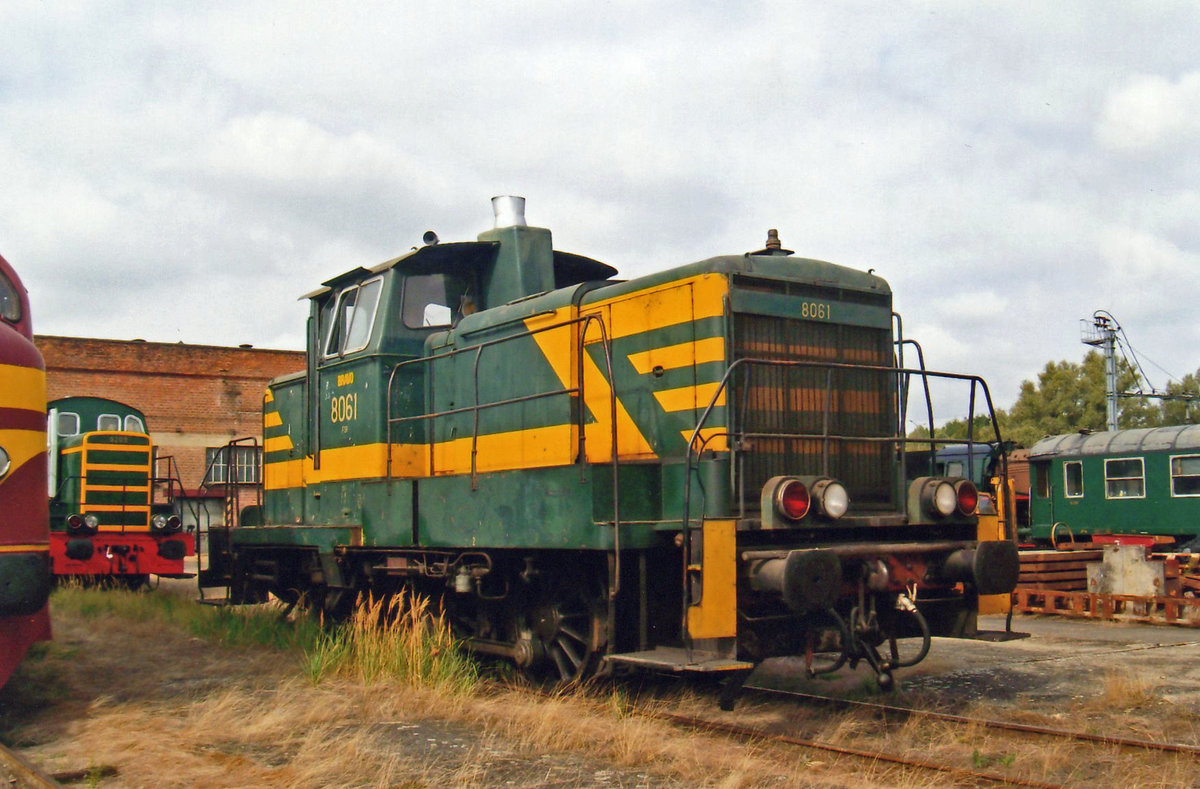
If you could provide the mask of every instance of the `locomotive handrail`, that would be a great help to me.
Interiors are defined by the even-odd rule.
[[[576,420],[577,434],[576,462],[582,469],[587,465],[586,442],[586,409],[584,391],[584,350],[590,325],[599,325],[606,374],[610,383],[609,401],[610,439],[612,478],[614,549],[615,558],[613,575],[609,588],[610,602],[619,591],[620,565],[620,524],[617,419],[615,384],[613,374],[611,344],[604,321],[599,314],[580,315],[558,322],[466,346],[403,361],[394,365],[389,375],[386,397],[386,479],[393,480],[393,426],[408,422],[422,422],[470,412],[473,416],[471,455],[471,488],[477,490],[478,471],[477,462],[480,412],[484,409],[516,404],[550,397],[577,396]],[[479,403],[479,364],[485,349],[518,339],[573,326],[583,328],[577,332],[575,374],[578,385],[484,403]],[[474,351],[472,371],[473,405],[403,417],[392,417],[393,392],[397,374],[401,368],[419,364],[427,364],[429,372],[427,391],[433,395],[433,362]],[[429,447],[429,475],[434,473],[434,441],[431,433],[427,442]],[[544,311],[522,319],[551,315],[554,311]],[[492,329],[497,327],[489,326],[473,330]],[[516,324],[515,319],[502,325]]]
[[[978,375],[930,371],[923,368],[914,370],[897,366],[876,365],[808,360],[785,360],[744,357],[730,363],[712,394],[687,442],[681,521],[682,548],[683,636],[689,651],[692,643],[688,628],[689,608],[692,603],[689,592],[688,574],[692,558],[692,527],[690,509],[692,477],[701,453],[712,436],[701,438],[701,432],[724,394],[735,371],[757,365],[769,367],[826,369],[828,382],[833,370],[875,371],[897,377],[921,375],[928,396],[928,378],[935,378],[967,381],[971,383],[971,406],[967,424],[974,420],[975,386],[981,386],[988,408],[994,433],[998,442],[1002,441],[988,384]],[[894,433],[890,436],[850,436],[829,434],[830,390],[828,383],[823,418],[823,434],[742,433],[726,430],[725,435],[780,438],[809,438],[823,441],[823,457],[827,458],[828,442],[841,440],[897,444],[901,447],[911,442],[962,443],[948,439],[937,439],[931,438],[911,439],[901,433]],[[898,502],[902,512],[906,511],[907,502],[901,494]],[[737,441],[729,442],[730,452],[736,452]]]
[[[256,495],[256,506],[262,506],[262,468],[259,464],[259,480],[251,482],[241,482],[237,478],[236,448],[252,448],[256,450],[259,446],[258,439],[252,435],[230,440],[221,448],[225,452],[216,452],[206,466],[198,490],[207,491],[218,485],[222,486],[225,500],[226,528],[235,525],[236,518],[230,515],[230,503],[240,506],[240,495],[242,487],[253,487]],[[211,475],[219,462],[225,467],[225,482],[210,482]]]

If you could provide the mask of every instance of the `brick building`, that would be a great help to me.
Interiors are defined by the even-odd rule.
[[[268,381],[277,376],[305,369],[304,352],[228,347],[49,336],[38,336],[34,339],[45,360],[48,400],[71,396],[90,396],[114,399],[142,411],[159,457],[173,456],[183,487],[193,495],[201,487],[209,460],[231,439],[252,436],[261,441],[262,398]],[[257,482],[260,478],[261,457],[247,453],[238,457],[238,481]],[[222,466],[209,483],[225,483]],[[160,463],[157,472],[162,477],[168,473],[165,463]]]

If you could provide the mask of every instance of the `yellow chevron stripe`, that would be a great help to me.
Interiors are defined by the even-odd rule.
[[[728,292],[728,282],[724,274],[707,273],[690,278],[664,283],[639,291],[584,305],[580,314],[606,313],[606,323],[610,340],[657,330],[668,326],[724,315],[724,298]],[[589,341],[599,341],[599,333],[589,333]]]
[[[90,492],[124,492],[135,493],[140,492],[144,493],[150,490],[149,486],[132,486],[110,485],[102,485],[87,483],[87,490]]]
[[[135,525],[131,526],[109,525],[102,525],[97,527],[97,532],[118,533],[128,533],[139,534],[148,532],[148,528]]]
[[[272,411],[264,413],[264,421],[263,423],[265,428],[278,427],[282,426],[282,420],[278,411]]]
[[[719,382],[709,383],[666,390],[652,393],[663,409],[668,412],[676,412],[706,407],[712,399],[720,386]],[[726,391],[722,390],[716,402],[718,406],[725,404]]]
[[[265,438],[263,442],[263,452],[290,451],[294,445],[289,435]]]
[[[22,409],[46,413],[46,393],[45,374],[42,370],[23,366],[0,364],[0,407]]]
[[[703,428],[698,435],[696,450],[703,449],[719,452],[728,450],[727,428],[723,427]],[[686,443],[692,437],[692,430],[680,431]]]
[[[656,366],[669,370],[711,362],[725,361],[725,337],[712,337],[665,347],[653,349],[628,355],[628,359],[639,374],[649,374]]]
[[[611,407],[612,389],[604,374],[588,354],[583,354],[583,400],[596,421],[585,425],[586,458],[591,462],[607,462],[611,460]],[[576,326],[565,326],[561,328],[541,332],[533,336],[548,363],[564,388],[574,388],[576,368],[573,364]],[[656,457],[654,451],[636,423],[618,398],[616,402],[617,448],[619,458]],[[572,317],[573,307],[564,307],[552,314],[528,319],[525,325],[531,330],[543,325],[564,322]],[[599,337],[599,331],[591,331],[587,335]]]
[[[274,403],[273,391],[269,388],[265,392],[264,399],[264,403]]]

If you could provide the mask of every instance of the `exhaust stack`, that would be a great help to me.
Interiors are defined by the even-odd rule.
[[[525,198],[518,196],[496,196],[491,199],[494,215],[494,228],[498,229],[509,227],[526,227],[525,212]]]
[[[491,198],[496,226],[478,235],[478,241],[498,243],[495,259],[481,272],[483,303],[480,308],[487,309],[555,289],[554,260],[551,233],[548,229],[527,226],[524,213],[525,198],[516,196],[498,196]]]

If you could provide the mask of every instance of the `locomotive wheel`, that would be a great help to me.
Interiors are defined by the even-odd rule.
[[[603,583],[568,584],[564,581],[559,581],[546,590],[530,615],[530,625],[534,635],[541,643],[542,650],[553,667],[553,673],[561,683],[574,682],[588,678],[595,672],[607,643]]]
[[[149,574],[133,574],[121,576],[120,580],[124,587],[132,591],[136,591],[149,584]]]

